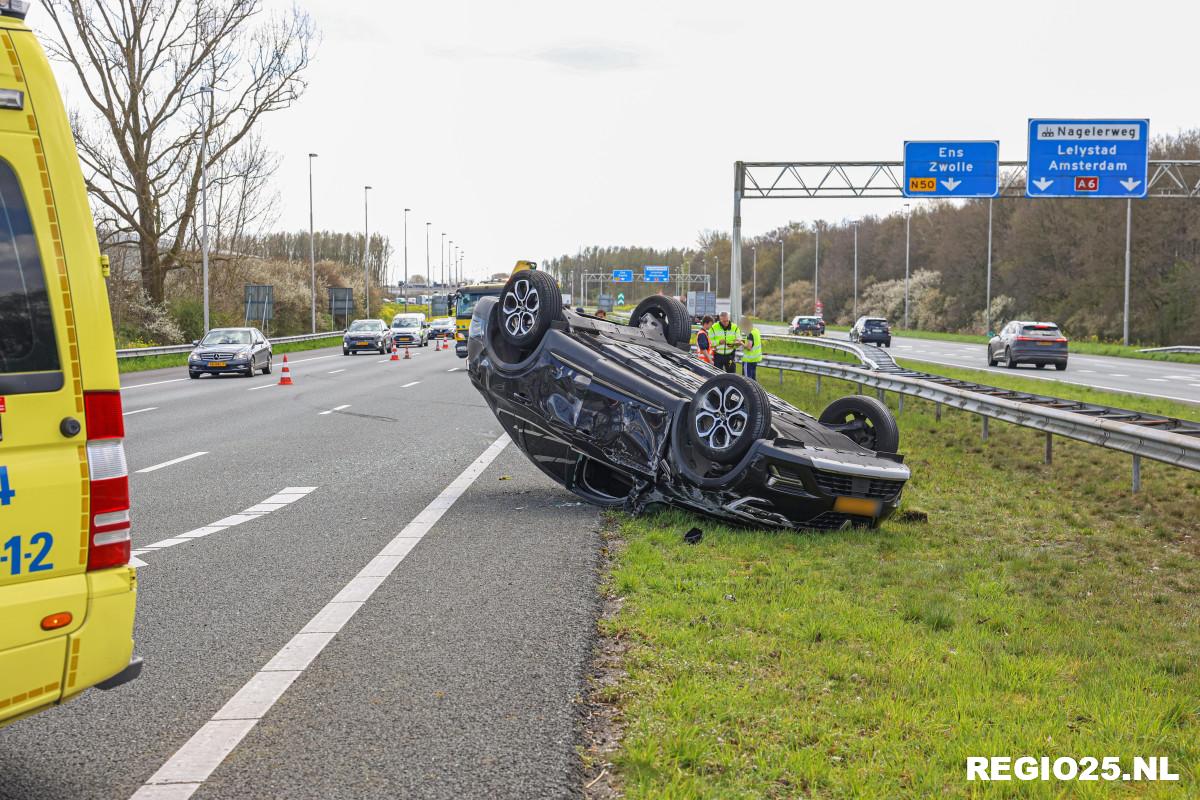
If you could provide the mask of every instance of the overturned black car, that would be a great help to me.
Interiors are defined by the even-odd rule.
[[[564,309],[556,281],[546,272],[527,270],[512,274],[499,298],[483,298],[476,307],[468,339],[468,373],[516,445],[547,475],[590,503],[637,512],[656,504],[669,504],[740,524],[762,527],[830,529],[877,525],[895,510],[910,472],[898,454],[898,428],[888,409],[872,397],[852,396],[836,400],[816,419],[769,394],[756,382],[720,371],[688,354],[691,330],[685,307],[672,297],[653,296],[641,302],[624,326]]]

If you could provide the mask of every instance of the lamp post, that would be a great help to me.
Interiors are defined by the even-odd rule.
[[[208,103],[207,114],[202,131],[201,164],[201,239],[203,295],[203,327],[206,334],[210,328],[209,261],[209,240],[207,207],[208,133],[212,123],[213,103],[213,87],[203,85],[199,90],[202,95],[207,95]]]
[[[441,272],[441,282],[444,289],[449,288],[446,282],[445,263],[445,255],[446,233],[442,231],[441,236],[440,254]]]
[[[858,306],[858,235],[859,221],[855,220],[851,222],[854,229],[853,271],[853,317],[857,322],[858,316],[857,310]]]
[[[784,296],[784,289],[785,241],[784,233],[780,233],[780,240],[781,257],[780,264],[780,319],[785,321]]]
[[[429,239],[431,223],[427,221],[426,224],[426,273],[425,275],[427,284],[432,284],[434,282],[430,273]]]
[[[373,188],[369,185],[364,186],[364,253],[363,262],[364,270],[364,316],[369,316],[369,289],[370,285],[369,270],[369,224],[368,201],[369,191]]]
[[[819,219],[814,225],[815,238],[814,253],[814,314],[817,313],[817,305],[819,302],[819,256],[820,228],[821,222]],[[819,315],[823,318],[823,312]]]
[[[312,162],[319,155],[315,153],[308,153],[309,204],[310,260],[311,282],[311,332],[316,334],[316,307],[317,303],[315,271],[314,217],[313,210],[313,181]]]
[[[404,257],[404,311],[408,312],[409,283],[407,237],[407,217],[411,209],[403,208],[403,235]]]
[[[752,316],[756,316],[756,280],[757,258],[757,247],[752,245]]]
[[[905,263],[905,284],[904,307],[904,328],[906,331],[909,327],[909,279],[910,249],[911,205],[906,203],[904,207],[906,214],[906,240]]]
[[[453,262],[454,252],[454,245],[453,240],[448,240],[447,249],[447,260],[449,263],[449,278],[451,282],[457,284],[455,280],[454,261]]]

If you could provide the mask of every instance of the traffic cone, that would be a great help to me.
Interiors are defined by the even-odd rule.
[[[437,340],[436,345],[436,350],[440,352],[443,348],[442,346],[443,342],[443,338],[439,337]]]
[[[400,360],[398,356],[398,350],[395,344],[393,344],[392,352],[391,356],[390,361],[396,361]]]
[[[410,351],[409,346],[406,345],[404,359],[407,360],[411,359],[411,355]]]
[[[290,369],[288,365],[288,361],[287,354],[284,354],[280,378],[277,385],[294,385],[290,374]]]

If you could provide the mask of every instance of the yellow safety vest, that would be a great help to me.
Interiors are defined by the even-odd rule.
[[[743,362],[755,363],[761,361],[763,356],[761,335],[757,328],[752,328],[747,335],[750,346],[743,350],[742,357]]]
[[[727,355],[735,352],[737,340],[740,338],[740,332],[736,323],[731,323],[728,329],[722,328],[719,322],[713,325],[709,330],[709,334],[714,345],[716,353],[722,355]]]

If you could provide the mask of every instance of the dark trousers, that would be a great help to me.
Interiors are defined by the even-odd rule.
[[[756,374],[757,362],[749,362],[743,361],[743,372],[744,376],[752,380],[756,380]]]
[[[728,373],[732,373],[736,372],[736,364],[734,358],[734,354],[714,354],[714,365],[718,368]]]

